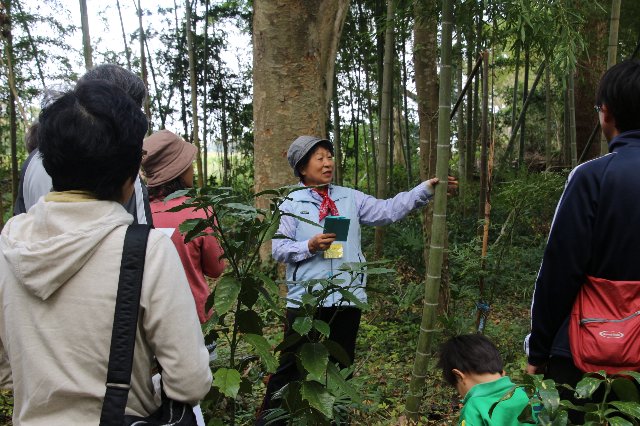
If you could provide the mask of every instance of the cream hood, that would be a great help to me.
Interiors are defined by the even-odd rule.
[[[45,300],[80,270],[93,255],[96,249],[102,242],[116,227],[131,224],[134,218],[118,203],[109,201],[62,202],[46,201],[41,199],[28,213],[17,216],[7,222],[0,237],[0,250],[19,281],[34,295]]]

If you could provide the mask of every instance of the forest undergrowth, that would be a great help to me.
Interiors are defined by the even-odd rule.
[[[506,371],[516,383],[521,382],[526,361],[522,342],[529,329],[529,308],[535,280],[556,203],[560,195],[565,174],[536,174],[506,177],[496,184],[493,197],[492,223],[489,229],[489,251],[484,263],[480,259],[481,236],[478,231],[482,226],[475,213],[475,203],[461,195],[451,200],[448,219],[449,231],[446,277],[438,320],[439,333],[434,343],[421,411],[423,415],[420,424],[456,424],[461,402],[453,389],[445,384],[436,366],[438,345],[449,336],[477,331],[477,302],[482,301],[491,306],[483,332],[495,342],[503,357]],[[368,284],[369,308],[364,313],[358,338],[352,383],[362,397],[358,403],[348,402],[344,408],[350,411],[351,425],[405,425],[404,410],[421,318],[425,270],[422,248],[422,221],[420,213],[414,213],[402,221],[386,227],[385,248],[386,267],[396,270],[394,274],[372,276]],[[236,398],[235,424],[248,425],[253,423],[264,393],[265,375],[259,361],[248,352],[240,368],[242,376],[255,383],[253,390]],[[257,308],[264,327],[264,336],[273,348],[282,340],[283,328],[278,318],[268,309]],[[0,425],[9,425],[12,410],[10,393],[2,393],[0,397]],[[373,228],[364,227],[362,245],[368,258],[373,259]],[[225,414],[225,406],[210,407],[204,404],[205,413]],[[219,342],[219,360],[224,359],[228,350],[223,342]],[[219,417],[212,425],[226,424]],[[484,291],[480,291],[480,276],[484,283]]]

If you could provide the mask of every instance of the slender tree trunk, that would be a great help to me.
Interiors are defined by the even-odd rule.
[[[379,134],[378,139],[378,173],[377,198],[382,199],[387,198],[387,185],[389,142],[390,133],[389,130],[389,121],[391,110],[391,90],[393,75],[394,30],[393,26],[395,10],[394,0],[387,0],[387,8],[385,38],[384,53],[384,62],[382,91]],[[381,258],[383,250],[384,231],[382,227],[376,227],[375,232],[375,243],[374,252],[376,258]]]
[[[620,18],[621,0],[611,0],[611,11],[609,33],[608,46],[607,69],[608,69],[617,63],[617,56],[618,38]],[[600,154],[604,155],[609,152],[608,142],[602,133],[601,135]]]
[[[221,97],[222,102],[221,109],[221,131],[223,151],[223,180],[224,186],[230,186],[229,172],[230,174],[229,150],[227,118],[226,111],[227,107],[226,102],[226,94],[223,88]]]
[[[129,47],[123,22],[120,3],[119,0],[116,0],[116,4],[118,12],[121,30],[123,41],[127,63],[127,69],[131,71],[131,51]]]
[[[151,74],[152,79],[155,92],[155,98],[157,105],[157,110],[159,114],[162,107],[162,92],[158,89],[158,85],[155,70],[153,64],[151,52],[149,48],[148,43],[145,36],[144,45],[145,43],[146,59],[147,57],[146,63]],[[150,91],[150,87],[147,88],[148,94],[147,98],[151,98]],[[152,99],[149,99],[149,103],[151,106]],[[164,129],[164,122],[162,127]]]
[[[563,166],[565,167],[570,166],[571,162],[571,144],[570,127],[569,110],[570,106],[569,101],[569,97],[568,78],[567,76],[566,83],[567,87],[563,92],[563,101],[564,105],[563,112],[563,142],[562,146],[563,156]]]
[[[568,90],[569,112],[569,128],[570,142],[571,164],[572,169],[577,166],[577,157],[576,134],[575,106],[575,97],[574,90],[575,86],[574,81],[574,71],[570,71],[568,78]]]
[[[189,69],[191,92],[192,118],[193,126],[192,137],[193,135],[193,144],[197,147],[196,160],[196,165],[198,177],[197,181],[200,188],[204,187],[204,180],[202,162],[201,148],[199,139],[197,91],[198,85],[196,72],[194,37],[192,30],[192,19],[191,0],[185,0],[186,16],[185,30],[187,35],[187,44],[189,64]]]
[[[411,135],[409,124],[410,124],[409,118],[407,88],[408,77],[406,53],[407,32],[405,27],[402,46],[402,73],[403,77],[401,94],[402,93],[404,115],[405,145],[406,143],[405,158],[407,173],[407,188],[410,188],[413,181],[412,172],[412,164]]]
[[[377,154],[375,134],[374,127],[373,123],[374,113],[372,105],[372,96],[370,85],[370,71],[368,65],[365,69],[365,81],[367,96],[367,105],[369,128],[370,140],[370,144],[372,156],[372,166],[373,174],[368,176],[370,176],[368,180],[372,180],[374,185],[374,193],[377,193]]]
[[[472,182],[475,169],[475,160],[476,142],[474,138],[474,124],[473,115],[474,105],[473,100],[474,98],[472,86],[471,85],[467,95],[466,122],[466,134],[467,138],[466,149],[466,174],[467,172],[466,180],[468,182]],[[472,72],[474,61],[474,57],[473,53],[474,49],[474,44],[473,31],[470,30],[467,39],[468,46],[467,51],[467,78],[470,78]],[[470,191],[467,191],[463,188],[465,192],[464,196],[466,197]],[[473,78],[477,79],[477,75]]]
[[[436,169],[436,175],[443,184],[436,186],[436,192],[434,200],[434,217],[431,236],[431,245],[421,324],[415,358],[406,406],[406,413],[410,420],[418,420],[420,403],[423,399],[423,389],[428,369],[430,348],[436,331],[436,318],[442,271],[446,233],[447,193],[447,181],[450,147],[450,123],[449,118],[451,107],[451,61],[453,18],[453,0],[443,0],[442,13],[442,53],[440,69],[439,107],[438,124],[438,149]]]
[[[484,216],[488,185],[488,143],[489,139],[488,118],[489,111],[488,104],[489,92],[488,88],[489,76],[489,64],[488,60],[489,52],[484,50],[483,54],[482,77],[482,100],[481,123],[481,150],[480,173],[480,192],[478,216],[481,220]]]
[[[308,134],[326,137],[326,117],[333,90],[335,59],[344,21],[349,8],[349,0],[326,2],[287,0],[253,0],[253,91],[255,192],[291,183],[294,177],[284,154],[296,136]],[[258,205],[263,206],[266,200],[259,200]]]
[[[521,54],[521,42],[517,40],[515,50],[515,62],[514,81],[513,92],[512,105],[511,124],[512,134],[515,126],[517,114],[518,96],[519,86],[518,88],[519,80],[520,54]]]
[[[186,140],[191,140],[189,133],[189,129],[187,121],[186,103],[186,99],[183,80],[180,77],[184,75],[184,68],[182,59],[184,52],[184,47],[186,43],[186,32],[182,33],[177,13],[178,8],[176,0],[174,0],[174,16],[176,32],[176,37],[178,41],[177,47],[176,64],[178,79],[175,83],[178,86],[180,95],[181,120],[183,125],[183,138]]]
[[[16,103],[17,91],[15,73],[15,60],[13,48],[13,31],[12,27],[13,19],[10,0],[3,0],[2,5],[4,8],[4,13],[0,12],[3,15],[1,20],[2,24],[1,32],[2,36],[5,40],[5,57],[7,61],[7,69],[9,89],[9,102],[8,106],[9,114],[10,145],[11,163],[12,199],[14,204],[18,194],[19,172],[17,156],[17,118]]]
[[[525,144],[526,136],[526,112],[522,117],[521,121],[520,130],[520,142],[519,147],[518,168],[522,167],[524,164]],[[524,73],[523,96],[523,100],[522,98],[523,106],[526,101],[529,95],[528,87],[529,83],[530,53],[530,49],[528,43],[525,47],[525,68]]]
[[[336,166],[335,175],[336,182],[339,186],[343,184],[342,152],[342,147],[340,123],[339,103],[338,94],[338,83],[337,76],[334,74],[334,85],[335,89],[332,98],[333,126],[333,137],[335,148],[335,162]]]
[[[148,82],[146,61],[145,44],[145,33],[143,25],[142,17],[141,0],[138,0],[137,6],[137,10],[139,23],[139,36],[140,52],[141,74],[142,79],[144,83],[145,87],[149,88]],[[153,127],[151,119],[150,102],[149,96],[146,96],[144,103],[144,109],[149,123],[148,128],[147,134],[150,134]]]
[[[208,30],[208,22],[210,1],[206,0],[205,5],[204,32],[204,58],[206,58],[203,62],[203,76],[202,80],[203,92],[202,106],[203,120],[203,134],[202,132],[203,139],[202,143],[203,149],[203,178],[205,185],[208,184],[209,171],[208,170],[208,123],[208,90],[207,86],[208,76],[209,41]],[[218,67],[221,68],[219,63]]]
[[[83,42],[83,52],[86,70],[93,68],[92,51],[89,28],[87,6],[86,0],[79,0],[80,5],[81,23],[82,34]]]
[[[458,133],[457,138],[459,159],[458,160],[458,176],[461,186],[466,188],[467,183],[466,179],[467,175],[466,168],[467,164],[466,163],[466,131],[464,119],[465,113],[464,102],[461,102],[457,116],[457,127]],[[456,71],[457,93],[458,97],[461,95],[463,87],[463,75],[464,57],[463,59],[462,47],[459,51],[458,65]],[[459,46],[462,46],[462,33],[458,32],[458,42]]]
[[[422,181],[429,179],[435,171],[435,158],[433,154],[437,139],[437,128],[436,121],[438,114],[438,100],[437,96],[438,88],[437,62],[438,58],[437,50],[438,12],[435,2],[427,0],[420,0],[414,4],[414,39],[413,58],[415,66],[416,96],[417,94],[419,126],[420,168],[420,177]],[[429,252],[433,209],[431,202],[422,212],[423,254],[425,265],[429,265]]]
[[[551,90],[550,67],[546,65],[545,70],[545,119],[546,123],[545,134],[545,158],[546,170],[551,170],[552,154],[552,140],[553,136],[552,131],[552,119]]]

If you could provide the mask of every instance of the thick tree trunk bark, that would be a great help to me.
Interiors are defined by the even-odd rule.
[[[254,154],[255,188],[256,192],[294,182],[294,175],[287,162],[287,151],[290,144],[297,136],[306,134],[326,137],[326,128],[328,105],[332,98],[335,57],[344,21],[349,8],[349,0],[328,1],[278,0],[255,0],[253,18],[253,70]]]

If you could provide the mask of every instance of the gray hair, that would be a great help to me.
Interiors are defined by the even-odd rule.
[[[79,80],[78,83],[94,80],[105,80],[117,86],[127,93],[141,108],[147,95],[147,91],[142,79],[132,72],[116,64],[103,64],[93,68],[85,73]]]

